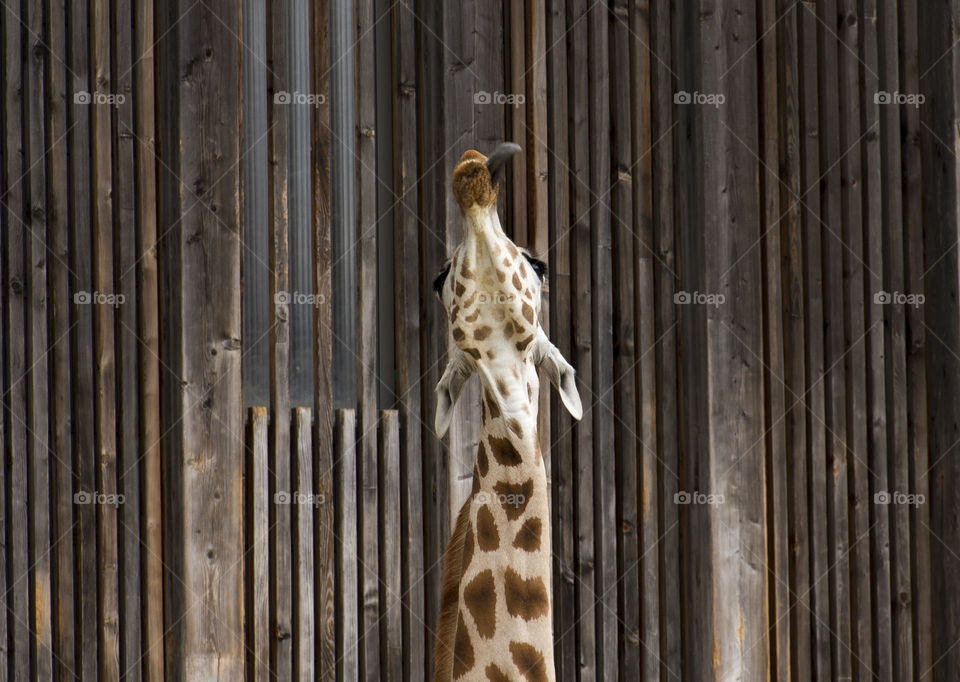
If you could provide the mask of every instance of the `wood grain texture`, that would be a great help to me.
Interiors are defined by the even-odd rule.
[[[350,408],[336,411],[334,440],[335,448],[336,485],[335,489],[336,519],[338,589],[337,622],[337,679],[355,681],[360,679],[360,642],[359,603],[360,587],[358,571],[359,563],[357,496],[357,447],[355,411]]]
[[[246,628],[248,667],[250,678],[256,682],[270,679],[270,616],[269,511],[271,504],[269,486],[269,420],[267,407],[250,407],[247,420],[246,477],[245,504],[245,536],[247,582],[245,607],[247,614]]]
[[[395,410],[381,411],[378,472],[379,516],[379,535],[381,539],[379,562],[380,570],[380,593],[381,611],[380,626],[381,660],[380,677],[384,680],[403,680],[402,593],[401,558],[402,554],[400,452],[400,430],[399,413]]]
[[[313,544],[314,538],[313,519],[316,508],[333,503],[313,488],[313,458],[312,417],[311,408],[298,407],[293,410],[292,436],[293,458],[292,485],[298,496],[293,507],[294,546],[293,555],[294,576],[293,603],[293,679],[308,682],[315,679],[315,651],[316,645],[314,607],[314,559]]]

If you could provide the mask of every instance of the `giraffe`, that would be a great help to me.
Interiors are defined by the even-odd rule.
[[[548,338],[538,322],[546,265],[515,245],[503,232],[496,209],[500,173],[507,160],[521,148],[514,143],[503,143],[488,158],[473,149],[464,153],[453,171],[453,193],[462,210],[465,238],[433,285],[446,310],[455,346],[437,388],[438,402],[435,425],[441,439],[449,428],[453,407],[467,379],[476,371],[482,384],[482,426],[474,468],[472,492],[460,510],[444,556],[444,571],[435,658],[435,680],[528,680],[555,680],[550,596],[551,558],[547,480],[537,432],[539,384],[538,369],[557,387],[561,400],[576,420],[583,415],[573,369]]]

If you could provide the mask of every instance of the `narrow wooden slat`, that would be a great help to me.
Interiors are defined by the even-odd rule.
[[[804,306],[806,310],[805,343],[807,447],[809,488],[807,494],[809,526],[812,643],[810,653],[815,679],[831,679],[830,637],[828,630],[830,609],[828,596],[827,477],[825,417],[824,356],[823,344],[824,306],[822,288],[812,284],[822,282],[820,206],[814,194],[803,202],[802,227],[806,285]],[[798,38],[800,70],[801,196],[820,183],[821,167],[819,144],[820,129],[818,100],[817,39],[819,25],[815,9],[804,3],[798,14]]]
[[[628,17],[616,16],[617,24],[628,20],[630,69],[630,109],[617,113],[632,121],[633,152],[630,158],[633,189],[633,211],[631,233],[635,238],[632,269],[636,278],[633,315],[635,320],[635,354],[638,374],[637,392],[638,420],[639,485],[631,489],[622,485],[624,501],[631,496],[630,504],[637,508],[638,569],[641,611],[639,637],[642,679],[655,679],[670,671],[662,669],[660,588],[662,577],[660,571],[660,467],[657,429],[656,302],[655,284],[657,257],[654,247],[653,152],[654,145],[652,107],[653,82],[651,44],[653,39],[649,0],[629,5]]]
[[[869,427],[867,435],[870,475],[869,499],[871,522],[870,544],[872,585],[873,659],[870,664],[875,674],[883,678],[892,678],[893,663],[890,576],[889,515],[887,507],[873,503],[875,493],[889,490],[887,455],[887,400],[885,386],[885,331],[883,322],[886,307],[874,304],[874,295],[887,289],[884,277],[883,226],[884,196],[889,190],[883,176],[882,156],[891,139],[881,123],[889,124],[890,110],[876,105],[875,95],[882,90],[880,75],[880,33],[889,28],[878,21],[878,1],[869,0],[863,4],[861,52],[865,67],[863,71],[863,125],[868,129],[873,128],[876,134],[867,136],[864,141],[864,198],[863,225],[865,245],[865,259],[869,268],[866,281],[868,299],[865,309],[867,335],[865,339],[868,361],[867,388],[869,408]]]
[[[342,409],[336,411],[334,460],[336,471],[336,535],[338,539],[337,569],[338,573],[337,644],[337,679],[351,681],[360,680],[360,627],[358,609],[360,592],[358,571],[359,553],[358,539],[357,462],[356,418],[354,409]]]
[[[95,289],[92,272],[92,251],[90,147],[90,106],[77,100],[78,93],[89,93],[97,88],[90,76],[89,23],[89,6],[67,3],[67,19],[70,81],[68,87],[70,131],[68,137],[69,180],[71,189],[70,206],[71,281],[74,327],[70,340],[72,359],[74,446],[73,474],[77,493],[92,493],[97,490],[94,417],[93,305],[77,305],[77,294],[89,294]],[[97,679],[99,654],[97,585],[97,538],[96,509],[91,503],[74,506],[77,526],[76,549],[78,567],[76,575],[78,647],[79,662],[77,673],[84,681]]]
[[[94,375],[95,389],[95,435],[97,451],[97,493],[106,496],[117,495],[117,438],[118,398],[116,390],[116,312],[114,306],[106,303],[94,303],[94,351],[97,361]],[[91,146],[93,156],[93,282],[96,295],[115,295],[113,174],[112,155],[111,106],[91,102]],[[118,680],[120,676],[120,623],[118,510],[115,505],[97,504],[98,536],[99,655],[99,677],[105,680]],[[91,4],[92,64],[97,92],[107,96],[117,97],[111,71],[112,50],[111,46],[110,3],[99,1]]]
[[[856,1],[841,0],[838,4],[839,28],[839,67],[841,178],[842,241],[845,245],[842,262],[844,279],[843,296],[845,335],[844,363],[846,368],[846,439],[849,488],[843,492],[849,515],[851,626],[851,666],[857,679],[868,679],[872,673],[872,636],[870,546],[869,541],[871,500],[869,483],[866,358],[865,325],[865,306],[871,303],[864,286],[865,255],[863,231],[862,152],[861,139],[870,130],[861,130],[860,65],[859,59],[861,15]]]
[[[7,289],[6,235],[9,218],[5,207],[0,207],[0,246],[5,250],[0,256],[0,396],[3,400],[0,404],[0,454],[4,459],[4,466],[0,467],[0,492],[5,500],[10,499],[10,492],[7,487],[7,444],[9,437],[8,411],[6,407],[6,398],[11,382],[7,369],[6,341],[7,323],[6,307]],[[0,610],[4,615],[0,620],[0,682],[8,682],[11,674],[13,657],[11,652],[8,623],[12,614],[10,599],[13,580],[9,580],[7,538],[9,533],[7,523],[10,517],[5,503],[0,505]],[[6,148],[6,132],[0,124],[0,169],[5,172]],[[8,18],[5,10],[0,16],[0,35],[6,36],[4,29]],[[72,495],[67,503],[58,505],[57,518],[61,519],[63,506],[70,510]],[[0,181],[0,193],[7,199],[6,187]],[[4,115],[7,111],[5,95],[2,104]],[[58,552],[58,579],[61,568],[61,561]],[[60,637],[59,626],[56,636]]]
[[[641,244],[634,231],[641,221],[634,222],[635,174],[642,171],[635,164],[636,155],[632,144],[634,129],[631,102],[632,86],[611,89],[610,102],[610,146],[611,186],[609,195],[613,256],[612,260],[613,342],[613,384],[604,384],[603,394],[612,388],[616,418],[614,431],[615,475],[617,488],[616,527],[617,614],[620,620],[618,668],[622,680],[641,679],[641,583],[638,517],[638,460],[646,446],[638,422],[637,382],[639,374],[635,355],[637,326],[635,299],[635,280]],[[609,19],[611,77],[621,83],[635,84],[631,70],[631,35],[629,3],[621,0],[612,4]],[[643,211],[640,204],[645,198],[638,196],[637,212]],[[657,646],[656,639],[643,645],[653,648]],[[644,662],[652,661],[656,667],[656,659],[644,657]],[[645,670],[645,679],[652,679],[649,670]],[[637,150],[643,144],[637,139]]]
[[[334,528],[333,481],[333,427],[332,358],[331,262],[330,167],[329,17],[327,0],[311,3],[313,34],[313,92],[324,95],[324,101],[313,109],[313,138],[312,145],[314,240],[314,290],[324,303],[314,308],[315,341],[314,360],[314,412],[316,455],[314,489],[331,503],[318,508],[315,520],[315,599],[317,657],[316,668],[321,679],[334,679],[336,674],[336,598],[334,578],[336,567]]]
[[[785,371],[781,258],[780,204],[781,186],[775,170],[780,166],[779,143],[778,74],[775,0],[765,0],[759,4],[760,58],[760,84],[762,97],[760,103],[761,184],[762,238],[761,244],[763,279],[764,358],[765,370],[770,376],[765,383],[765,424],[767,507],[767,526],[768,612],[772,630],[769,635],[771,673],[775,680],[790,680],[790,619],[786,617],[790,607],[789,546],[787,484],[787,433],[784,421],[788,387],[783,380]]]
[[[269,584],[270,576],[269,553],[269,510],[272,503],[269,497],[269,421],[267,407],[251,407],[248,413],[247,425],[245,513],[246,517],[245,544],[246,569],[248,574],[245,605],[247,612],[247,653],[250,679],[256,682],[270,679],[270,625]]]
[[[548,210],[549,242],[549,286],[551,339],[566,359],[573,361],[570,250],[570,195],[569,190],[566,25],[566,9],[564,0],[548,0],[546,9],[547,75],[547,121],[548,159],[547,176],[549,185]],[[553,496],[551,520],[552,532],[553,564],[554,650],[557,680],[575,679],[577,669],[575,616],[576,610],[574,485],[572,419],[555,391],[541,389],[551,397],[551,473]]]
[[[926,502],[910,509],[911,602],[913,622],[914,673],[918,677],[929,672],[934,663],[932,652],[933,640],[932,617],[934,605],[929,570],[931,564],[929,451],[929,441],[925,363],[926,338],[923,306],[907,306],[906,311],[907,428],[910,475],[909,491]],[[901,110],[901,149],[905,267],[905,289],[916,295],[923,292],[925,270],[923,249],[922,164],[920,145],[921,124],[919,108],[907,106]],[[900,87],[904,93],[917,94],[922,93],[919,69],[919,44],[917,6],[911,3],[898,3]]]
[[[402,542],[402,642],[404,679],[422,679],[426,670],[426,644],[425,627],[424,560],[423,454],[421,450],[421,421],[430,423],[429,415],[421,414],[420,383],[421,379],[420,306],[420,226],[418,218],[418,173],[417,103],[420,95],[417,66],[416,18],[409,7],[397,6],[392,9],[393,49],[393,93],[394,187],[399,197],[394,209],[395,307],[397,390],[399,405]],[[428,307],[439,307],[438,303],[427,296]]]
[[[378,566],[377,461],[377,430],[378,426],[376,361],[377,353],[377,264],[376,149],[374,32],[373,0],[356,0],[357,43],[354,52],[356,62],[357,122],[356,142],[357,206],[357,225],[358,243],[353,254],[357,264],[357,382],[359,397],[358,415],[360,455],[358,499],[361,540],[360,553],[361,677],[369,682],[375,682],[380,676],[380,649],[378,623],[380,614]]]
[[[115,89],[124,102],[115,108],[113,135],[116,141],[114,190],[115,220],[115,249],[117,292],[124,299],[117,311],[118,452],[118,492],[125,497],[119,511],[118,530],[120,569],[120,675],[134,682],[141,680],[142,605],[141,590],[140,451],[139,399],[140,395],[137,326],[137,233],[129,227],[136,224],[135,160],[136,142],[134,132],[133,11],[133,4],[128,0],[120,0],[112,6],[112,23],[114,30]]]
[[[135,56],[134,77],[138,85],[131,94],[135,117],[136,160],[138,308],[138,338],[140,345],[140,420],[142,455],[140,466],[142,486],[141,528],[143,543],[142,561],[143,657],[141,668],[145,682],[160,682],[164,681],[163,636],[162,495],[160,486],[151,483],[161,480],[160,442],[161,438],[160,394],[159,292],[158,288],[156,140],[153,0],[145,0],[136,3],[134,19],[134,52]]]
[[[47,33],[45,40],[51,51],[47,72],[48,125],[47,129],[48,255],[50,328],[51,390],[50,419],[51,424],[53,493],[51,537],[53,541],[53,623],[54,675],[61,679],[76,674],[76,612],[74,531],[73,478],[73,450],[71,421],[71,349],[70,342],[72,297],[70,291],[69,199],[67,141],[66,137],[69,100],[67,90],[66,3],[62,0],[51,0],[46,3]],[[6,637],[0,632],[0,641],[6,642]]]
[[[577,371],[578,387],[586,408],[582,419],[576,424],[574,439],[574,506],[576,510],[576,549],[577,605],[574,622],[567,627],[576,627],[578,679],[584,682],[603,678],[597,671],[597,638],[595,622],[597,608],[595,590],[593,423],[592,401],[593,371],[591,328],[591,231],[589,210],[593,200],[590,193],[590,152],[591,142],[587,106],[589,100],[588,91],[587,50],[588,42],[586,13],[588,4],[582,0],[567,0],[567,46],[568,58],[570,203],[573,311],[573,356],[570,361]]]
[[[268,107],[269,129],[270,184],[268,194],[271,198],[269,241],[270,300],[274,303],[270,320],[270,353],[271,451],[270,468],[273,490],[292,494],[291,475],[290,364],[290,319],[300,299],[293,299],[289,275],[289,196],[291,107],[299,105],[277,98],[277,93],[290,93],[293,89],[289,83],[289,35],[287,19],[293,0],[278,0],[269,4],[268,12],[270,28],[267,38],[267,48],[269,56],[268,89],[271,94]],[[280,679],[291,679],[293,674],[293,582],[291,505],[278,504],[271,507],[271,526],[274,530],[270,547],[271,615],[271,636],[270,665],[272,673]]]
[[[4,144],[3,148],[5,224],[4,240],[6,312],[5,331],[7,346],[6,371],[8,378],[3,397],[8,410],[8,436],[9,464],[5,463],[9,485],[7,508],[10,520],[6,546],[8,578],[5,601],[9,615],[9,637],[10,675],[13,680],[28,680],[31,672],[31,625],[28,527],[22,520],[29,518],[28,497],[28,418],[26,398],[29,379],[26,340],[29,275],[26,246],[27,235],[25,184],[22,177],[27,168],[24,157],[26,152],[22,100],[24,94],[23,33],[23,10],[20,3],[3,6],[4,60]]]
[[[526,97],[526,36],[525,25],[526,15],[525,6],[530,3],[511,2],[507,0],[504,4],[503,11],[505,44],[504,49],[507,76],[504,83],[505,95],[513,97],[516,103],[518,96],[523,96],[525,102],[521,105],[514,104],[504,107],[507,114],[507,138],[524,146],[524,153],[515,155],[504,175],[509,178],[504,225],[506,234],[519,243],[527,239],[527,180],[526,167],[531,151],[528,131]]]
[[[884,373],[886,392],[889,482],[887,494],[910,493],[908,441],[908,400],[906,380],[906,322],[904,305],[893,300],[883,305],[885,338]],[[893,296],[906,294],[904,251],[901,154],[902,128],[899,104],[880,104],[881,164],[883,171],[883,186],[897,189],[883,192],[882,207],[883,214],[882,245],[884,254],[882,291]],[[893,679],[915,679],[913,668],[910,561],[910,510],[906,504],[890,504],[884,511],[888,512],[890,527],[890,603],[892,622]],[[900,93],[898,54],[898,4],[887,0],[880,3],[879,53],[881,58],[878,72],[882,88],[890,93]]]
[[[651,36],[649,44],[657,59],[651,59],[651,137],[654,146],[650,149],[653,204],[653,248],[656,255],[653,311],[657,340],[653,354],[656,366],[655,387],[657,406],[656,422],[658,427],[657,442],[660,526],[656,532],[660,542],[656,552],[660,572],[661,638],[660,653],[662,664],[661,679],[680,680],[683,676],[681,631],[682,627],[680,589],[680,535],[678,507],[673,501],[679,485],[677,397],[676,310],[673,298],[677,279],[674,216],[674,133],[673,112],[674,74],[671,68],[673,51],[670,5],[664,0],[653,0],[651,10]],[[639,352],[651,352],[642,345]],[[642,551],[649,551],[645,543]]]
[[[26,337],[29,378],[24,377],[27,391],[29,428],[28,493],[28,525],[30,537],[30,588],[33,679],[53,680],[52,575],[51,557],[50,440],[50,364],[48,354],[48,253],[47,249],[48,235],[46,116],[47,112],[46,77],[44,0],[29,0],[26,12],[27,37],[25,46],[28,59],[26,66],[25,118],[28,122],[25,156],[26,176],[23,181],[29,189],[24,217],[29,234],[26,245],[27,287],[29,298],[27,305]]]
[[[403,680],[402,602],[401,557],[402,546],[401,537],[402,532],[400,511],[401,505],[400,448],[399,413],[395,410],[383,410],[381,414],[378,472],[379,512],[379,534],[382,539],[379,561],[381,580],[380,591],[381,607],[380,634],[381,638],[380,669],[380,680]]]
[[[293,603],[294,647],[293,679],[309,682],[315,679],[314,583],[313,524],[314,513],[320,506],[333,503],[325,498],[321,492],[314,489],[313,460],[312,415],[311,408],[297,407],[293,411],[292,439],[294,450],[293,488],[299,496],[294,507],[294,563],[295,569]]]
[[[811,649],[810,566],[809,547],[805,388],[805,355],[804,350],[805,320],[803,235],[801,231],[801,204],[797,199],[801,194],[801,114],[798,33],[798,20],[805,9],[796,5],[788,6],[788,0],[778,0],[777,15],[782,18],[777,25],[778,91],[778,173],[780,194],[779,227],[781,233],[782,285],[783,380],[785,385],[784,424],[788,472],[786,508],[789,528],[789,613],[777,611],[773,615],[775,623],[785,618],[790,639],[787,663],[793,680],[811,679]],[[778,670],[782,668],[781,658],[777,658]]]

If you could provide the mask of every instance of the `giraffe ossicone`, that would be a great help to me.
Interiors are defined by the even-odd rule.
[[[521,148],[514,143],[503,143],[488,158],[473,149],[464,153],[453,171],[453,191],[464,218],[464,238],[434,285],[447,313],[453,345],[446,368],[438,384],[435,426],[440,438],[448,431],[455,405],[467,381],[476,373],[481,381],[482,425],[474,468],[472,493],[459,512],[445,555],[441,603],[435,654],[435,680],[555,680],[550,592],[551,560],[547,479],[537,431],[539,371],[557,388],[564,406],[576,420],[583,416],[574,370],[538,324],[546,274],[546,265],[512,242],[503,231],[496,208],[500,176],[507,161]]]

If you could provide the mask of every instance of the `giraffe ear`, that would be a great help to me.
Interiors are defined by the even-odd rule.
[[[550,381],[557,389],[564,405],[574,419],[580,420],[583,413],[581,402],[575,379],[575,370],[565,359],[557,348],[550,342],[542,328],[540,328],[532,348],[533,357],[536,364],[544,373]]]
[[[456,350],[450,360],[441,378],[436,387],[437,401],[437,409],[435,419],[435,428],[440,439],[445,436],[451,422],[453,413],[453,408],[461,393],[464,386],[473,372],[473,367],[464,353],[460,350]]]

